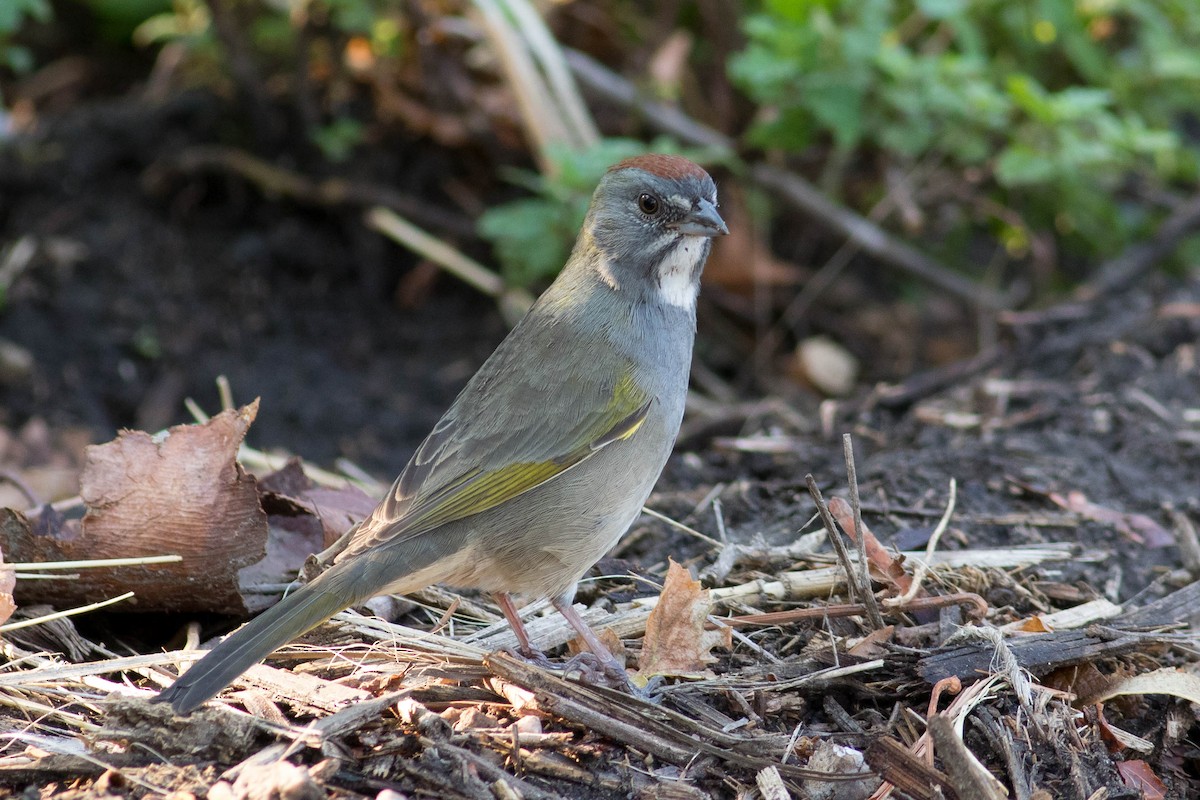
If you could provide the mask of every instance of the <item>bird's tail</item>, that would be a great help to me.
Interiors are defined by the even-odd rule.
[[[219,692],[251,666],[264,658],[276,649],[315,627],[342,609],[365,600],[372,592],[360,597],[341,570],[336,567],[287,596],[225,639],[167,688],[154,698],[153,702],[169,702],[177,713],[186,714]]]

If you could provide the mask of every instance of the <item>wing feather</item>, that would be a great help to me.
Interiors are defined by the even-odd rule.
[[[419,448],[393,486],[390,495],[356,531],[339,559],[388,542],[428,533],[445,524],[494,508],[563,474],[608,445],[633,436],[644,423],[654,402],[633,380],[631,368],[625,368],[616,381],[605,381],[597,376],[583,376],[555,388],[557,402],[566,409],[584,409],[569,425],[545,425],[535,398],[539,388],[518,377],[512,386],[515,404],[496,408],[494,396],[488,390],[485,370],[481,370]],[[473,431],[464,430],[464,420],[471,420]]]

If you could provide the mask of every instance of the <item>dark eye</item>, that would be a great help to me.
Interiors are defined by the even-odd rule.
[[[648,193],[642,193],[638,199],[638,206],[641,211],[648,215],[654,215],[658,213],[660,209],[660,202],[658,198]]]

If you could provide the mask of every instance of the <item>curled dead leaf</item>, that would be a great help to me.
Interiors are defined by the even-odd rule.
[[[865,550],[871,575],[874,579],[889,585],[900,595],[905,595],[912,583],[912,578],[905,570],[902,564],[902,557],[894,556],[883,546],[869,529],[864,521],[862,526]],[[855,540],[855,525],[853,511],[849,503],[839,497],[833,497],[828,503],[829,511],[851,540]]]
[[[643,685],[653,676],[702,677],[712,676],[706,666],[717,660],[710,651],[715,647],[731,648],[733,631],[728,627],[717,630],[706,630],[705,625],[712,610],[712,602],[709,592],[682,567],[671,559],[662,593],[647,622],[638,672],[634,679]]]

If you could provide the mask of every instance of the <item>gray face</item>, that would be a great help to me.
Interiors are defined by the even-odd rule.
[[[711,246],[711,238],[728,232],[716,209],[716,186],[707,174],[689,174],[678,177],[664,177],[634,167],[609,172],[599,185],[593,198],[592,211],[586,224],[605,261],[604,267],[623,290],[674,305],[687,306],[693,304],[702,268]]]

